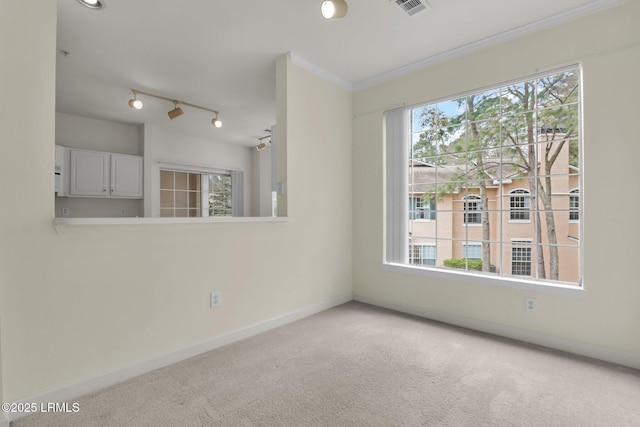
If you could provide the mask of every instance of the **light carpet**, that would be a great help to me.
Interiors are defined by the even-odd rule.
[[[640,375],[638,371],[446,325],[355,302],[351,302],[290,324],[144,375],[78,399],[80,412],[67,414],[51,413],[33,415],[13,422],[13,427],[59,426],[427,426],[640,426]]]

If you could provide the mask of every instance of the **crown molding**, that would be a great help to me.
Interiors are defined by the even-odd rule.
[[[562,24],[578,18],[610,8],[632,0],[594,0],[572,9],[541,20],[500,33],[447,51],[410,64],[358,82],[351,85],[353,91],[365,89],[395,78],[426,68],[493,46]]]
[[[348,91],[353,91],[353,85],[334,74],[324,69],[317,66],[309,61],[290,51],[287,55],[291,63],[296,65]]]

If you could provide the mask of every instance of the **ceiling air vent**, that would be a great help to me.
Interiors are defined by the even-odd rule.
[[[429,5],[426,0],[390,0],[400,7],[404,12],[410,16],[412,16],[420,12],[428,9]]]

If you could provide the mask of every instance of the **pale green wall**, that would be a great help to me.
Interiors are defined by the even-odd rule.
[[[640,1],[633,2],[513,41],[474,53],[354,93],[354,296],[379,301],[391,307],[411,307],[418,312],[432,311],[464,317],[471,325],[475,319],[486,324],[501,325],[628,353],[640,362],[640,308],[640,290],[637,265],[639,234],[636,215],[640,210],[640,198],[630,195],[628,189],[635,185],[640,148],[636,123],[640,96],[640,27],[637,22],[640,12]],[[564,296],[387,272],[381,268],[383,249],[383,156],[382,123],[384,110],[431,100],[514,79],[578,62],[584,66],[584,158],[585,184],[580,196],[584,207],[584,284],[587,291],[583,298]],[[534,314],[524,312],[524,296],[537,297],[539,310]]]
[[[27,398],[206,341],[211,338],[308,307],[350,296],[352,280],[351,245],[351,94],[317,78],[286,62],[286,105],[278,105],[289,116],[285,137],[289,146],[287,180],[289,220],[285,222],[107,226],[73,226],[53,227],[53,194],[56,3],[49,0],[3,2],[1,33],[2,44],[2,113],[0,171],[4,184],[0,230],[0,313],[2,317],[2,385],[5,401]],[[222,291],[222,307],[209,309],[209,291]],[[327,120],[316,120],[320,111]]]

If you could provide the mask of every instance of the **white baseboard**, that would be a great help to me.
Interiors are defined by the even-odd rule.
[[[353,295],[349,293],[340,297],[318,304],[300,309],[293,312],[252,325],[248,327],[221,335],[183,349],[162,355],[104,374],[73,384],[16,401],[15,403],[36,403],[39,407],[40,403],[57,402],[66,402],[82,396],[155,370],[241,340],[309,316],[353,300]],[[9,420],[15,420],[29,414],[17,413],[10,413],[6,415]],[[0,427],[9,427],[9,421],[0,419]]]
[[[578,341],[505,325],[471,318],[415,305],[407,304],[384,300],[360,294],[354,294],[354,300],[365,303],[449,324],[513,339],[600,360],[640,370],[640,355]]]

